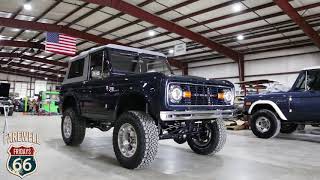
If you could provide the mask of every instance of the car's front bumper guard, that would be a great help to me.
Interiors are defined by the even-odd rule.
[[[210,110],[208,111],[160,111],[160,117],[162,121],[172,121],[195,120],[214,119],[228,119],[233,117],[234,115],[234,110]]]

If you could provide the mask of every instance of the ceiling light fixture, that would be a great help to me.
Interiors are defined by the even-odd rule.
[[[242,35],[238,35],[237,38],[237,40],[243,40],[244,38],[244,36]]]
[[[46,77],[43,79],[48,80],[48,78]]]
[[[35,72],[35,70],[33,69],[31,69],[30,72]]]
[[[239,3],[234,5],[233,6],[232,8],[234,12],[238,12],[241,11],[242,8],[240,4]]]
[[[173,54],[174,52],[173,48],[172,50],[171,48],[168,52],[169,54]]]
[[[32,7],[30,3],[25,3],[27,4],[23,4],[25,5],[23,6],[25,10],[29,10],[28,11],[32,10]]]
[[[58,73],[58,77],[61,77],[60,73],[59,75]]]
[[[148,33],[149,36],[155,36],[156,32],[152,30],[149,30]]]

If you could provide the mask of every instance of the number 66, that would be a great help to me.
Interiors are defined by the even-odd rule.
[[[24,160],[23,161],[21,165],[21,160],[23,159],[19,158],[18,158],[14,160],[13,163],[13,170],[17,172],[21,170],[22,168],[25,171],[30,171],[32,167],[31,163],[29,162],[27,162],[31,160],[31,158],[28,158]]]

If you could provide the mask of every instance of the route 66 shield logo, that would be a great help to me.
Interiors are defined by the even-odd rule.
[[[35,157],[34,157],[36,152],[34,148],[35,147],[27,147],[21,146],[17,147],[13,146],[9,146],[11,147],[8,150],[9,157],[7,163],[7,168],[9,172],[13,174],[22,178],[35,172],[37,165]]]

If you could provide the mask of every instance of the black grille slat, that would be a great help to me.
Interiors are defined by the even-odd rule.
[[[179,105],[195,105],[193,106],[202,105],[208,106],[217,105],[225,105],[225,102],[222,100],[217,99],[217,97],[218,93],[223,91],[223,88],[209,85],[204,85],[198,84],[200,85],[190,84],[181,84],[181,86],[182,90],[186,91],[190,91],[192,95],[191,98],[192,99],[182,99],[184,100],[180,102]]]

